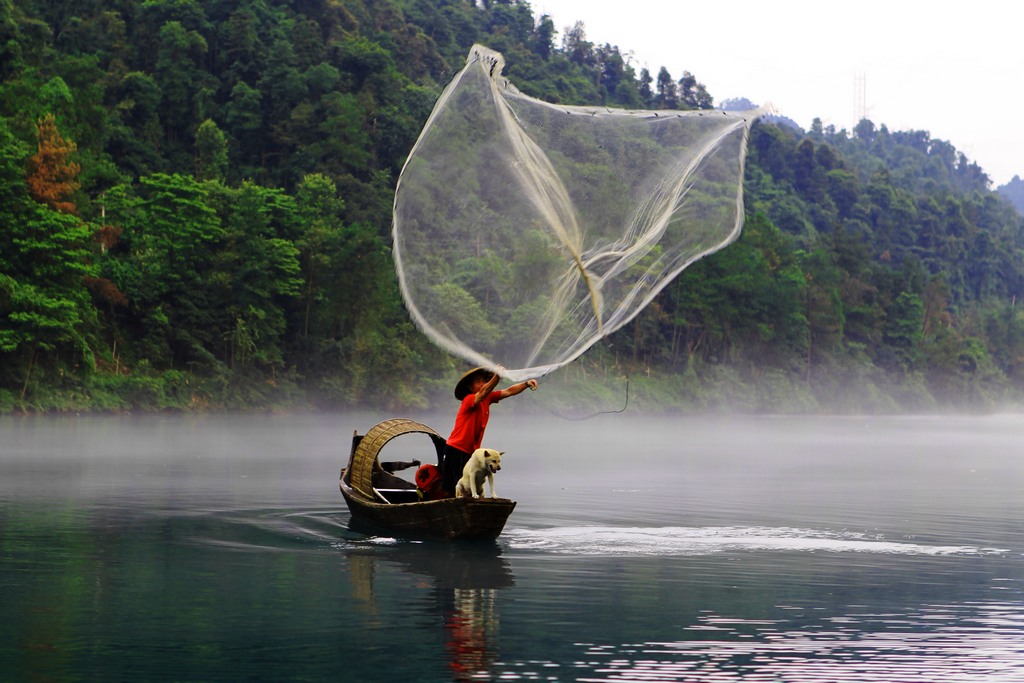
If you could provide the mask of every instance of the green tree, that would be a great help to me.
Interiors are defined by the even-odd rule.
[[[91,339],[96,330],[95,314],[85,280],[97,272],[90,258],[92,252],[90,238],[96,228],[71,214],[53,209],[48,204],[62,205],[62,192],[44,191],[40,202],[30,197],[29,183],[19,167],[26,159],[26,148],[13,137],[4,119],[0,118],[0,195],[0,224],[4,224],[4,239],[0,241],[0,365],[0,386],[17,386],[22,401],[28,394],[33,371],[38,367],[48,370],[66,369],[73,373],[86,371],[93,366]],[[73,177],[61,176],[60,183],[73,182]]]
[[[156,174],[139,179],[138,185],[121,185],[107,192],[107,220],[123,229],[119,248],[105,264],[105,274],[129,300],[124,328],[137,331],[137,335],[128,340],[127,354],[130,360],[146,360],[158,369],[211,367],[223,345],[217,321],[223,313],[217,309],[216,288],[224,286],[224,278],[214,269],[216,248],[225,233],[220,218],[210,205],[209,190],[192,177],[179,175]]]
[[[570,62],[582,67],[593,67],[596,63],[596,57],[593,43],[587,40],[585,25],[582,21],[576,21],[572,27],[568,27],[564,32],[562,49]]]
[[[920,346],[923,339],[924,305],[920,297],[916,294],[904,291],[900,293],[890,309],[885,331],[885,341],[894,354],[899,366],[899,370],[905,373],[915,368],[920,354]]]
[[[258,20],[252,8],[244,6],[234,10],[218,29],[223,47],[221,57],[225,67],[226,80],[231,83],[244,82],[250,85],[255,85],[261,69],[262,54],[265,50],[258,34]]]
[[[223,180],[228,170],[228,151],[227,138],[214,121],[208,119],[199,126],[195,136],[196,164],[195,176],[197,180]]]
[[[206,186],[210,205],[216,209],[224,232],[215,256],[214,272],[218,274],[216,289],[211,293],[212,305],[222,337],[228,342],[226,355],[217,354],[230,368],[243,368],[256,365],[268,369],[281,369],[284,365],[284,342],[291,303],[298,295],[301,284],[299,253],[291,239],[298,231],[299,216],[294,199],[279,190],[271,189],[246,181],[237,189],[214,183]]]
[[[556,33],[556,29],[553,21],[550,15],[544,14],[538,20],[537,28],[533,45],[533,49],[538,56],[545,61],[550,59],[554,50],[554,37]]]
[[[658,74],[656,81],[656,90],[655,103],[658,109],[677,109],[679,103],[676,84],[666,67],[662,66]]]
[[[239,171],[243,177],[257,175],[262,167],[263,130],[262,97],[261,92],[243,82],[237,82],[232,89],[230,97],[225,109],[225,128],[232,142],[238,150]]]
[[[644,108],[651,108],[654,103],[654,93],[651,87],[653,79],[648,69],[645,67],[641,69],[639,80],[639,94]]]
[[[164,135],[161,120],[162,91],[152,75],[138,71],[129,71],[112,87],[112,96],[115,101],[112,114],[110,136],[107,143],[107,151],[130,175],[145,175],[158,170],[163,165],[161,150]]]
[[[839,289],[843,274],[836,264],[834,255],[825,248],[820,247],[801,255],[800,261],[806,283],[804,305],[804,315],[807,321],[806,360],[804,367],[808,383],[815,379],[815,368],[839,354],[843,342],[846,322],[845,313]]]
[[[343,201],[338,195],[335,183],[326,176],[319,174],[312,174],[303,178],[297,189],[296,198],[298,212],[305,227],[297,243],[303,278],[301,334],[305,337],[309,336],[315,308],[330,297],[331,293],[325,290],[325,283],[330,267],[330,258],[332,254],[327,251],[330,246],[338,245],[341,241]]]
[[[162,119],[165,125],[168,140],[174,143],[182,140],[195,118],[195,86],[204,80],[202,64],[208,50],[207,40],[197,31],[186,29],[179,21],[169,21],[160,28],[156,51],[157,57],[153,75],[162,94]]]
[[[678,81],[678,99],[684,109],[713,109],[713,98],[707,90],[705,85],[698,82],[695,76],[688,71],[684,71],[682,78]]]
[[[291,111],[303,101],[309,90],[302,72],[297,66],[297,58],[292,43],[283,39],[278,39],[273,44],[266,58],[266,67],[262,70],[259,82],[259,90],[263,95],[267,121],[276,122],[286,120]]]

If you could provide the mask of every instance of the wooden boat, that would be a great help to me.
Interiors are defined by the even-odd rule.
[[[348,466],[341,470],[339,486],[351,513],[353,526],[403,537],[417,538],[472,539],[495,539],[500,533],[517,502],[503,498],[448,498],[437,500],[421,500],[415,484],[384,470],[379,462],[379,455],[384,446],[396,437],[409,434],[426,434],[432,443],[433,451],[424,463],[440,456],[446,441],[430,427],[408,419],[390,419],[375,425],[364,435],[354,434]]]

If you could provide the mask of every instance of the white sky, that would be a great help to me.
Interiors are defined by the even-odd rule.
[[[927,130],[933,139],[947,140],[985,170],[997,187],[1024,173],[1024,136],[1018,119],[1024,111],[1024,5],[1008,0],[976,0],[954,3],[914,0],[864,0],[840,4],[807,0],[703,0],[530,0],[536,18],[549,13],[558,31],[557,46],[566,27],[582,20],[590,43],[617,45],[637,71],[646,65],[654,78],[664,65],[676,81],[688,70],[707,87],[716,104],[733,97],[746,97],[756,104],[771,104],[806,130],[814,118],[850,131],[856,123],[857,81],[862,78],[867,118],[892,130]]]

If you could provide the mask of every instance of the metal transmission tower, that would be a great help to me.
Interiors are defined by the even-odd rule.
[[[854,118],[853,127],[855,128],[863,119],[867,118],[866,91],[866,78],[865,74],[861,73],[854,76]]]

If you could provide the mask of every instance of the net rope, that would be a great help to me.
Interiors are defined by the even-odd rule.
[[[695,261],[726,246],[739,235],[743,221],[742,183],[749,128],[762,112],[620,110],[552,104],[522,94],[503,75],[503,55],[476,44],[465,65],[441,94],[404,166],[395,194],[393,228],[395,264],[404,301],[416,325],[437,345],[477,366],[505,366],[504,376],[511,381],[542,376],[575,360],[597,341],[628,323],[680,272]]]

